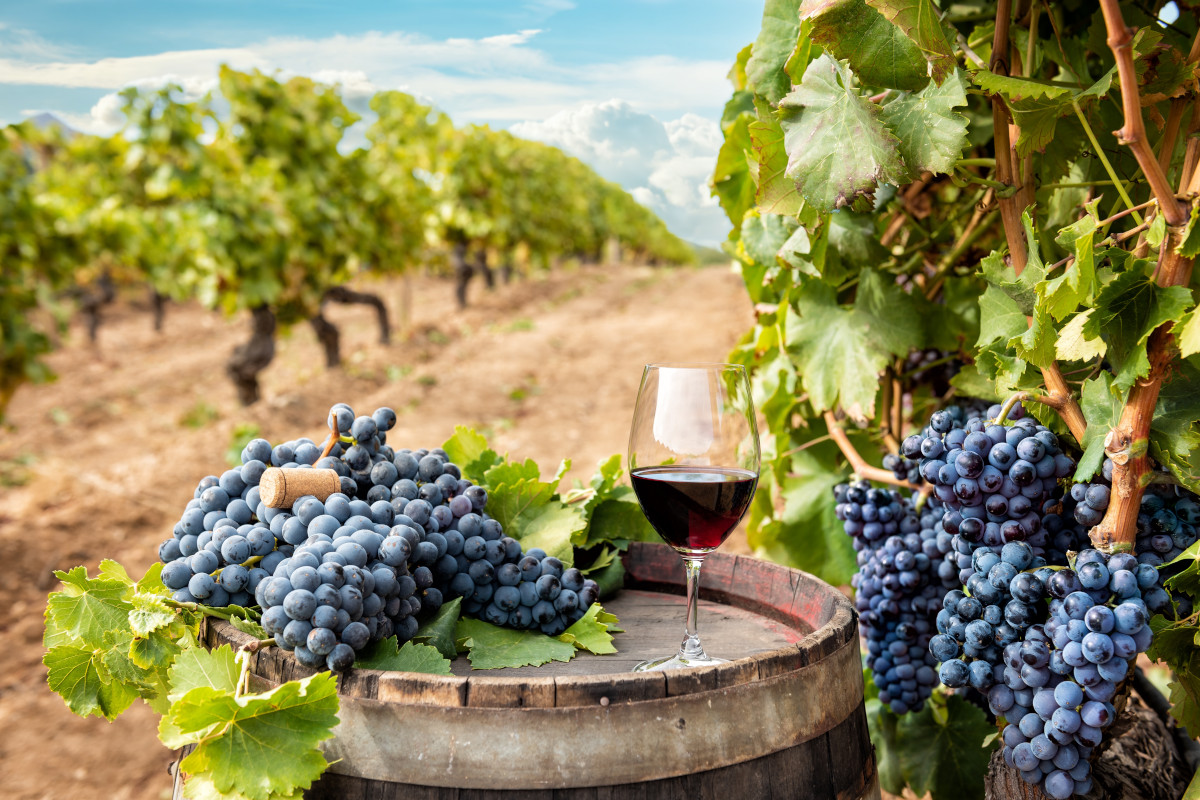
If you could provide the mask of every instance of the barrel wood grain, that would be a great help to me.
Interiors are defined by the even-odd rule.
[[[804,573],[743,556],[709,555],[701,576],[701,630],[710,653],[744,655],[720,666],[663,673],[629,673],[634,660],[669,653],[682,636],[684,574],[678,556],[665,546],[635,543],[625,555],[628,588],[608,603],[628,632],[617,635],[617,656],[581,654],[568,663],[477,673],[460,657],[451,677],[352,669],[341,677],[342,721],[325,751],[336,763],[305,797],[514,800],[526,798],[661,798],[682,796],[758,798],[795,797],[878,798],[874,758],[867,732],[855,613],[849,601],[833,588]],[[252,685],[258,690],[313,673],[274,647],[254,656]],[[208,646],[244,644],[250,637],[216,621],[204,631]]]

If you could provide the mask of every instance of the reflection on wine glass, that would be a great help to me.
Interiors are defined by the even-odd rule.
[[[698,578],[704,557],[723,543],[745,514],[756,489],[760,459],[757,426],[745,368],[729,364],[677,364],[646,365],[639,391],[630,434],[628,459],[632,484],[644,514],[659,535],[682,556],[687,576],[687,609],[684,641],[675,655],[640,663],[634,671],[656,670],[721,663],[725,661],[705,654],[697,632]]]

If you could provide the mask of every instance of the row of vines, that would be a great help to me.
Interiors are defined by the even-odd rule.
[[[1200,617],[1191,610],[1199,593],[1200,545],[1189,546],[1174,561],[1145,551],[1164,504],[1193,502],[1200,489],[1200,326],[1193,261],[1200,252],[1200,51],[1196,7],[1188,2],[1081,0],[767,0],[757,41],[740,52],[730,75],[734,90],[721,122],[725,137],[711,185],[733,226],[726,249],[739,261],[758,320],[730,357],[751,369],[756,401],[765,417],[764,470],[749,521],[750,544],[761,554],[847,585],[866,562],[844,531],[847,474],[909,491],[916,511],[976,490],[919,470],[901,456],[901,442],[916,432],[907,456],[934,465],[951,417],[930,418],[939,408],[1020,400],[1065,453],[1052,500],[1036,511],[1037,525],[1068,518],[1090,487],[1098,509],[1080,512],[1082,544],[1103,554],[1137,552],[1137,561],[1158,568],[1170,601],[1155,605],[1149,657],[1168,666],[1169,720],[1189,776],[1197,767],[1189,735],[1200,734]],[[942,798],[983,796],[989,758],[988,796],[1012,796],[1014,745],[1033,733],[1008,734],[988,672],[970,677],[973,690],[938,688],[929,703],[873,703],[870,715],[883,788]],[[1025,797],[1090,792],[1087,768],[1060,778],[1046,755],[1040,771],[1021,765]],[[1178,796],[1168,759],[1138,766],[1142,781],[1163,781],[1166,796]],[[1120,735],[1097,748],[1078,746],[1097,765],[1118,758]],[[1046,556],[1037,569],[1084,571],[1084,562]],[[1148,685],[1132,667],[1116,693]],[[963,575],[983,561],[977,550]]]
[[[684,264],[694,259],[692,250],[627,193],[557,149],[477,125],[455,127],[447,116],[399,91],[380,92],[370,100],[376,119],[367,132],[368,148],[349,149],[346,130],[358,120],[335,88],[298,77],[285,81],[258,72],[243,73],[221,69],[219,95],[189,100],[178,86],[121,92],[126,128],[111,137],[72,135],[28,122],[3,129],[0,156],[0,416],[19,385],[49,377],[43,357],[54,345],[72,298],[92,309],[117,286],[148,285],[160,314],[163,301],[192,299],[227,314],[249,312],[253,336],[232,355],[227,368],[244,403],[259,398],[258,374],[272,361],[276,330],[309,321],[333,366],[339,362],[338,331],[321,313],[324,302],[366,302],[379,310],[382,339],[388,340],[386,306],[377,296],[345,286],[357,276],[397,275],[421,266],[455,274],[462,305],[471,274],[482,272],[491,283],[490,257],[503,273],[546,268],[562,258],[598,263],[614,241],[633,259]]]

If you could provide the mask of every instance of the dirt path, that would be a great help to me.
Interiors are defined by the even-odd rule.
[[[45,685],[41,640],[46,593],[57,584],[51,571],[114,557],[138,573],[150,564],[200,477],[224,469],[224,455],[236,425],[252,424],[273,441],[320,434],[330,404],[346,400],[361,414],[387,404],[401,416],[388,441],[403,447],[437,446],[462,423],[487,433],[495,450],[535,459],[548,473],[565,457],[573,460],[568,478],[588,479],[600,459],[625,450],[629,420],[643,363],[668,360],[722,360],[753,319],[740,278],[724,269],[676,270],[624,267],[577,270],[472,295],[473,308],[457,313],[448,283],[415,278],[412,336],[380,346],[370,312],[362,307],[331,307],[328,316],[342,328],[343,369],[327,371],[314,337],[306,325],[281,342],[274,362],[263,377],[264,401],[249,410],[238,407],[223,361],[246,334],[243,320],[227,321],[195,307],[170,308],[162,335],[152,333],[149,311],[124,304],[112,311],[95,348],[74,341],[50,359],[60,381],[19,391],[10,410],[11,431],[0,431],[0,557],[8,578],[0,582],[0,795],[11,800],[41,798],[97,798],[157,800],[169,795],[168,752],[155,737],[156,716],[140,703],[115,722],[76,719]],[[397,317],[399,283],[377,284]],[[725,549],[745,552],[744,540],[732,539]]]

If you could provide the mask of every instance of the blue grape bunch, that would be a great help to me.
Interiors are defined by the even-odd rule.
[[[856,548],[859,571],[853,578],[860,621],[867,640],[868,660],[881,701],[898,714],[920,710],[937,682],[935,664],[928,648],[933,622],[944,587],[938,573],[948,538],[937,530],[942,510],[935,499],[918,511],[911,498],[902,497],[901,493],[872,488],[865,482],[835,486],[836,514]]]
[[[274,445],[257,438],[243,448],[241,467],[202,479],[172,534],[159,548],[163,582],[177,600],[215,606],[261,607],[263,628],[304,666],[345,670],[368,643],[395,635],[400,642],[411,640],[422,620],[437,612],[448,598],[464,597],[463,609],[495,624],[558,635],[581,617],[599,596],[598,584],[536,548],[527,553],[486,513],[487,491],[465,479],[443,449],[397,450],[387,444],[387,433],[396,423],[396,414],[387,407],[357,418],[346,403],[331,407],[328,423],[339,434],[326,457],[320,455],[329,444],[305,438]],[[323,500],[310,496],[299,498],[290,509],[267,508],[261,501],[259,483],[267,467],[332,469],[339,475],[342,491]]]
[[[1005,646],[1003,670],[987,696],[992,712],[1005,720],[1003,757],[1028,783],[1040,785],[1047,796],[1061,800],[1091,790],[1089,759],[1115,717],[1114,698],[1138,655],[1149,647],[1152,635],[1148,622],[1154,611],[1150,603],[1159,593],[1166,599],[1158,570],[1126,553],[1107,555],[1091,548],[1076,555],[1074,567],[1053,571],[1045,583],[1051,598],[1045,623],[1031,626],[1020,641]]]

